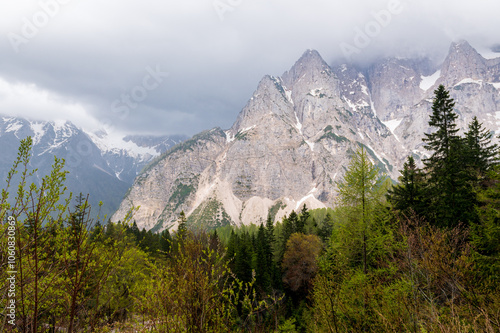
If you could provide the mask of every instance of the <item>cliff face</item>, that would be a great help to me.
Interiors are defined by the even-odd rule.
[[[307,50],[291,69],[279,77],[265,76],[231,128],[225,132],[217,128],[200,134],[174,148],[159,158],[139,175],[114,217],[120,220],[132,205],[141,207],[135,217],[140,228],[159,230],[176,226],[176,220],[182,209],[187,213],[189,223],[206,227],[213,227],[230,223],[238,225],[263,222],[269,215],[276,219],[301,207],[304,203],[310,208],[331,206],[336,194],[335,181],[340,180],[349,162],[350,154],[361,145],[366,148],[371,160],[392,178],[396,180],[407,154],[414,154],[418,159],[426,153],[421,146],[423,133],[429,131],[428,122],[434,89],[441,83],[446,84],[456,102],[456,108],[460,118],[459,125],[463,127],[475,115],[488,126],[495,125],[495,112],[500,109],[499,61],[484,59],[466,42],[452,45],[448,57],[440,68],[436,69],[424,60],[387,59],[376,64],[365,72],[348,65],[330,68],[316,51]]]

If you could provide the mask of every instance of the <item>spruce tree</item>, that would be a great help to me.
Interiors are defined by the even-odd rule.
[[[483,127],[482,123],[480,123],[475,116],[468,126],[468,130],[465,134],[465,143],[467,159],[466,162],[468,167],[469,167],[473,177],[477,180],[483,178],[490,169],[490,168],[498,163],[498,146],[491,143],[492,133]]]
[[[234,232],[234,229],[231,229],[231,232],[227,246],[226,254],[225,255],[225,259],[230,262],[230,266],[233,270],[234,272],[234,258],[236,254],[239,242],[239,238],[237,233]]]
[[[317,233],[324,243],[327,243],[330,238],[331,234],[332,234],[334,222],[332,217],[330,213],[328,211],[325,218],[322,222],[320,227]]]
[[[184,211],[181,211],[178,222],[178,227],[176,235],[177,241],[181,241],[186,237],[187,229],[186,222],[187,224],[187,219],[185,215]]]
[[[310,215],[306,206],[306,204],[304,204],[301,211],[297,226],[297,228],[296,232],[303,233],[305,233],[305,226]]]
[[[297,214],[293,209],[288,218],[290,230],[292,232],[289,232],[287,239],[288,241],[288,237],[293,233],[296,233],[300,227],[299,224],[299,218]]]
[[[168,229],[165,229],[160,235],[160,250],[164,253],[168,253],[170,249],[171,243],[172,241],[170,233]]]
[[[401,172],[402,175],[399,179],[399,184],[396,185],[389,189],[387,197],[393,208],[406,214],[413,212],[421,216],[425,216],[426,203],[426,199],[424,195],[424,176],[421,170],[417,168],[415,161],[413,156],[408,156],[407,160],[404,164],[403,169]]]
[[[280,273],[275,260],[275,250],[277,246],[276,243],[274,224],[270,216],[268,216],[266,223],[266,239],[268,246],[267,261],[270,265],[269,271],[272,287],[276,288],[280,285],[281,281]]]
[[[244,232],[240,237],[235,256],[234,272],[239,279],[244,282],[250,282],[252,279],[252,260],[253,254],[251,237],[248,232]]]
[[[428,216],[436,225],[449,227],[454,226],[460,222],[468,223],[475,220],[474,205],[476,200],[469,183],[469,176],[467,172],[466,159],[463,153],[464,149],[463,140],[459,137],[455,122],[458,117],[453,108],[455,104],[444,86],[440,85],[434,92],[435,96],[433,102],[429,125],[437,129],[432,132],[425,134],[424,140],[426,149],[433,152],[431,156],[423,160],[429,178],[426,193],[427,197],[432,199]]]
[[[271,281],[271,275],[270,273],[271,263],[269,260],[270,247],[266,235],[266,230],[263,224],[261,224],[258,230],[255,249],[256,253],[255,273],[256,275],[256,285],[263,291],[268,291]]]

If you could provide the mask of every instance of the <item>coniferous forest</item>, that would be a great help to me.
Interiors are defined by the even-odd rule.
[[[374,166],[362,145],[354,152],[342,180],[335,185],[339,196],[331,209],[310,210],[305,206],[280,220],[238,228],[230,226],[209,230],[190,228],[184,213],[180,213],[178,230],[155,233],[139,229],[134,221],[133,209],[124,221],[111,221],[99,215],[99,207],[90,207],[85,195],[69,196],[64,187],[66,173],[63,160],[55,158],[51,173],[34,185],[35,171],[30,169],[31,137],[22,141],[17,158],[3,188],[0,201],[1,332],[500,332],[500,178],[499,151],[490,131],[473,118],[464,134],[457,127],[453,101],[443,85],[435,91],[429,123],[432,131],[421,135],[429,156],[420,161],[409,155],[396,184]]]

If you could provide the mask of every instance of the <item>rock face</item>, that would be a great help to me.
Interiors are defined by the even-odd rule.
[[[90,205],[97,212],[98,203],[102,200],[104,204],[101,210],[101,215],[114,213],[118,207],[123,197],[137,175],[145,165],[170,147],[185,139],[184,137],[137,137],[112,138],[106,133],[102,131],[98,133],[87,133],[68,122],[54,122],[32,121],[21,118],[9,117],[1,117],[0,122],[0,145],[2,149],[0,156],[0,179],[5,179],[17,155],[20,140],[30,136],[33,140],[31,167],[39,169],[36,175],[37,181],[49,173],[55,156],[66,159],[65,170],[69,171],[66,183],[67,189],[76,195],[80,193],[89,194]]]
[[[500,117],[499,70],[500,59],[485,60],[466,42],[451,45],[449,55],[441,66],[433,66],[427,60],[397,59],[386,59],[363,71],[349,65],[330,67],[316,51],[309,50],[281,77],[265,76],[231,128],[225,131],[217,128],[202,133],[168,151],[145,169],[137,178],[113,219],[122,219],[131,206],[141,206],[134,218],[140,228],[159,230],[175,227],[180,211],[185,210],[190,224],[209,228],[227,224],[237,225],[263,222],[269,215],[276,220],[305,204],[310,208],[332,206],[336,195],[336,181],[340,180],[348,165],[351,153],[360,146],[365,147],[372,161],[393,179],[397,179],[404,160],[411,153],[419,160],[426,153],[422,147],[423,133],[429,131],[428,124],[434,89],[440,84],[445,84],[455,99],[460,126],[464,129],[473,116],[477,116],[487,127],[496,126],[496,115]]]

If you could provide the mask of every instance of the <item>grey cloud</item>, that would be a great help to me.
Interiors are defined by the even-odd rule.
[[[221,16],[214,6],[214,0],[160,1],[123,1],[71,0],[40,0],[45,4],[57,1],[60,5],[59,10],[35,36],[19,46],[19,53],[14,52],[8,37],[10,32],[21,34],[24,18],[32,21],[34,13],[41,11],[39,3],[31,1],[5,2],[0,3],[0,34],[6,37],[0,41],[0,77],[10,82],[34,83],[38,88],[53,92],[63,100],[60,104],[78,102],[97,120],[113,118],[120,129],[131,132],[174,133],[192,134],[213,126],[230,127],[240,109],[244,106],[262,76],[266,74],[281,75],[309,48],[317,49],[328,63],[346,62],[341,44],[355,45],[356,32],[364,29],[375,20],[374,14],[388,9],[392,0],[382,1],[365,0],[352,2],[319,0],[308,1],[260,0],[219,0],[229,8]],[[390,21],[349,59],[362,65],[382,56],[398,56],[430,55],[436,63],[442,60],[452,40],[467,39],[474,45],[488,45],[498,43],[500,2],[494,1],[429,1],[401,0],[402,12],[391,16]],[[125,117],[119,118],[113,113],[112,102],[141,83],[148,67],[159,66],[170,75]],[[40,113],[25,104],[24,111],[27,115]],[[7,105],[0,100],[0,112],[8,112]]]

